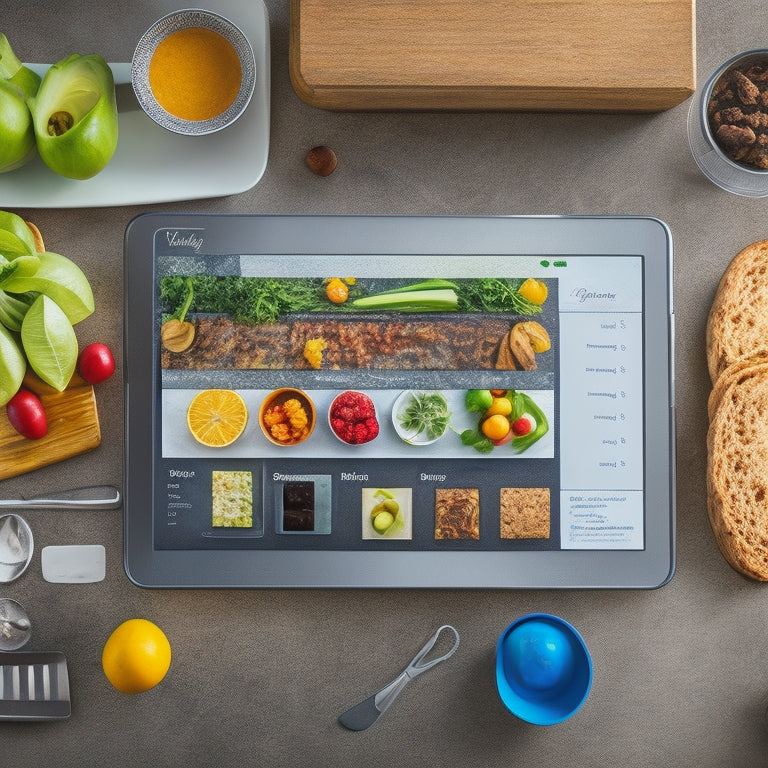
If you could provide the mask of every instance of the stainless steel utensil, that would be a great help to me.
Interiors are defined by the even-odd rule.
[[[18,515],[11,513],[0,516],[0,582],[9,583],[21,576],[31,561],[34,548],[34,542],[31,530],[25,520]]]
[[[0,598],[0,651],[14,651],[19,649],[27,643],[31,636],[31,623],[23,607],[16,601],[9,598]]]
[[[15,500],[0,499],[0,508],[14,508],[18,507],[37,508],[54,508],[58,507],[88,509],[114,509],[120,507],[122,500],[120,491],[111,485],[82,487]]]
[[[432,636],[400,675],[374,695],[366,699],[339,716],[339,722],[349,730],[358,731],[364,730],[371,726],[388,709],[410,680],[444,660],[448,659],[457,649],[460,641],[458,631],[450,625],[442,625]],[[423,660],[434,646],[443,630],[447,630],[453,633],[455,637],[455,642],[449,651],[438,657],[427,661]]]
[[[66,658],[59,652],[28,653],[24,652],[0,653],[0,720],[32,721],[68,718],[71,712],[69,681]]]

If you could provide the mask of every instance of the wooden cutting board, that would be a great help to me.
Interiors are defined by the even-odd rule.
[[[291,0],[289,67],[292,83],[299,96],[314,106],[338,110],[431,109],[559,111],[661,111],[680,103],[695,91],[695,0]]]
[[[94,389],[76,374],[64,392],[58,392],[29,372],[24,378],[24,385],[40,397],[47,414],[48,432],[44,437],[37,440],[30,440],[17,433],[7,419],[5,408],[0,409],[0,480],[19,475],[89,451],[101,444],[101,436]]]

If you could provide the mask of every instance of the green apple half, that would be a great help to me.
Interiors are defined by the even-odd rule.
[[[21,91],[23,98],[30,98],[35,95],[39,87],[41,79],[37,73],[27,67],[18,59],[4,34],[0,33],[0,79],[7,81]]]
[[[73,54],[50,67],[44,76],[36,96],[28,101],[32,114],[38,152],[45,163],[58,174],[73,179],[88,179],[103,170],[114,154],[118,138],[118,119],[113,76],[109,67],[102,57],[96,54]]]
[[[0,173],[12,171],[24,165],[34,156],[36,149],[34,132],[31,115],[21,92],[7,81],[0,79]]]

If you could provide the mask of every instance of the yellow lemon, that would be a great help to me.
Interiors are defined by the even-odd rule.
[[[157,625],[145,619],[131,619],[124,622],[115,629],[106,642],[102,655],[102,667],[107,678],[114,687],[125,694],[136,694],[150,689],[160,683],[168,671],[171,661],[171,648],[167,637]]]
[[[548,294],[548,289],[545,283],[536,280],[532,278],[527,278],[518,289],[518,293],[534,304],[541,305],[545,302]]]
[[[223,447],[231,444],[241,435],[245,428],[248,416],[247,407],[242,397],[236,392],[230,390],[210,389],[199,392],[193,399],[187,411],[187,423],[192,434],[197,441],[209,447]]]

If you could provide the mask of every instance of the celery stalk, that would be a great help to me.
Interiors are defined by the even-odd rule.
[[[374,310],[394,310],[408,312],[429,312],[456,311],[458,304],[458,298],[456,292],[452,289],[417,290],[413,291],[403,291],[394,293],[378,294],[357,299],[351,303],[356,309]]]

